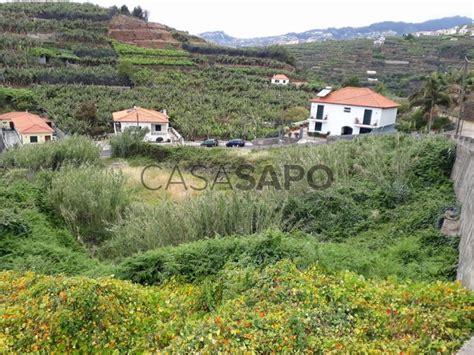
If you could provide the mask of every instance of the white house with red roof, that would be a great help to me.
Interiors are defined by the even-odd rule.
[[[347,87],[334,91],[329,87],[319,92],[317,97],[311,100],[311,106],[308,130],[309,135],[321,134],[326,135],[354,135],[393,129],[395,125],[398,103],[368,88],[351,87]]]
[[[166,111],[161,112],[153,110],[141,108],[142,107],[133,107],[133,108],[113,113],[114,130],[115,134],[121,133],[128,128],[139,128],[143,129],[147,127],[148,131],[144,139],[151,142],[169,142],[172,140],[171,131],[169,124],[169,118]]]
[[[271,83],[277,85],[288,85],[290,81],[288,77],[286,75],[282,74],[277,74],[273,76],[271,80]]]
[[[0,126],[3,130],[16,132],[18,138],[18,142],[22,144],[28,144],[43,143],[52,140],[54,131],[51,121],[46,118],[43,118],[37,115],[26,112],[10,112],[8,113],[0,114]]]

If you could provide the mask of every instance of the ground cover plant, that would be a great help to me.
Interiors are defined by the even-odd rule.
[[[239,351],[268,352],[274,351],[291,352],[316,351],[339,352],[452,352],[459,348],[464,340],[468,339],[472,320],[472,293],[453,283],[401,283],[394,280],[382,281],[370,281],[350,272],[328,273],[318,266],[302,271],[289,261],[283,261],[264,268],[240,268],[230,265],[213,279],[192,284],[179,282],[171,282],[159,287],[144,287],[108,278],[92,279],[81,277],[43,276],[32,273],[1,272],[0,291],[4,298],[2,304],[2,349],[6,351],[58,351],[77,352],[100,351],[231,352]]]

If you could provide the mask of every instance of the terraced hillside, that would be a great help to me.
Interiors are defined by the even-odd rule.
[[[156,109],[167,108],[175,127],[186,137],[204,136],[253,138],[257,135],[274,135],[287,119],[303,119],[287,113],[306,105],[311,93],[294,88],[277,88],[270,85],[270,77],[277,72],[291,75],[294,70],[293,62],[284,49],[273,48],[237,50],[208,45],[201,39],[163,25],[148,23],[135,17],[120,15],[115,7],[108,9],[89,4],[67,3],[0,3],[0,110],[29,110],[48,115],[64,130],[71,133],[101,134],[110,131],[111,112],[139,105]]]
[[[385,84],[392,92],[401,96],[408,96],[418,84],[420,77],[437,70],[444,71],[460,68],[465,55],[473,55],[473,39],[468,37],[459,37],[453,40],[447,37],[435,37],[401,38],[392,37],[386,39],[383,45],[375,46],[372,40],[364,39],[345,41],[329,41],[298,45],[286,46],[296,58],[301,69],[305,70],[310,78],[322,80],[328,84],[341,83],[350,78],[356,76],[363,83],[367,83],[367,71],[376,71],[377,73],[374,77]]]

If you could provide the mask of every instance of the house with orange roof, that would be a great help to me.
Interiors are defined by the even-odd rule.
[[[308,135],[315,135],[319,134],[328,135],[353,135],[369,133],[379,131],[394,130],[397,113],[398,103],[368,88],[348,87],[333,91],[331,87],[327,87],[311,100],[311,106],[308,130]]]
[[[170,133],[169,118],[165,110],[162,112],[134,106],[136,107],[112,113],[115,134],[120,134],[129,128],[136,129],[149,129],[144,139],[151,142],[170,142],[172,137]]]
[[[271,83],[277,85],[288,85],[290,81],[288,77],[286,75],[282,74],[277,74],[273,76],[271,80]]]
[[[18,141],[22,144],[29,144],[44,143],[53,139],[54,129],[52,128],[52,124],[50,120],[28,112],[10,112],[8,113],[0,114],[0,126],[2,129],[16,132],[18,136]]]

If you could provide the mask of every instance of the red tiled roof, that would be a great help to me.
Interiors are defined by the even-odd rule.
[[[146,109],[139,107],[134,107],[134,108],[126,110],[115,112],[113,114],[113,121],[118,122],[133,122],[137,122],[165,123],[169,123],[169,117],[164,113],[158,111]]]
[[[368,88],[346,87],[330,93],[324,97],[317,97],[311,100],[311,102],[336,104],[358,106],[380,108],[394,108],[400,105],[396,102],[387,98],[380,94]]]
[[[289,80],[289,79],[286,75],[282,74],[277,74],[273,76],[272,79],[283,80]]]
[[[12,121],[16,130],[21,134],[42,134],[53,133],[54,131],[47,123],[49,120],[40,117],[40,116],[26,112],[10,112],[0,115],[0,120]]]

